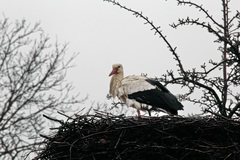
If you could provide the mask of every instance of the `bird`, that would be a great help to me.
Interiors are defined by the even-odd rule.
[[[160,82],[157,78],[149,78],[145,76],[139,75],[131,75],[124,78],[124,73],[122,64],[118,63],[112,65],[112,70],[109,75],[111,78],[109,90],[109,97],[113,98],[118,97],[118,99],[128,107],[132,107],[137,109],[138,116],[140,117],[140,110],[148,112],[150,117],[152,111],[159,111],[166,112],[170,115],[178,115],[178,110],[183,110],[183,106],[171,92],[163,85]]]

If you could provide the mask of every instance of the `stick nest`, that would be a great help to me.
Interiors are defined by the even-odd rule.
[[[105,115],[101,114],[94,115],[89,115],[77,116],[77,118],[71,119],[64,123],[62,122],[55,135],[50,137],[41,135],[46,138],[46,144],[44,149],[36,159],[53,159],[64,160],[68,159],[97,160],[102,159],[106,160],[111,159],[120,159],[124,160],[128,159],[135,160],[147,159],[166,160],[187,160],[192,159],[196,160],[201,159],[212,160],[223,159],[227,160],[234,159],[240,159],[240,122],[237,120],[230,120],[222,118],[204,117],[190,117],[186,118],[180,117],[151,117],[143,118]]]

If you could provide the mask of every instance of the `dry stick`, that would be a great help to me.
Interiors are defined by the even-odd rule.
[[[52,138],[48,136],[41,134],[40,135],[40,136],[46,139],[51,140]]]
[[[127,147],[126,149],[122,151],[118,157],[116,159],[119,157],[120,157],[120,155],[124,154],[128,149]]]
[[[112,130],[114,131],[104,131],[91,134],[80,138],[82,140],[93,136],[98,135],[105,133],[117,132],[117,130]]]
[[[231,153],[225,157],[224,160],[226,160],[233,154]]]
[[[206,151],[203,151],[199,149],[184,147],[185,148],[181,147],[172,147],[158,146],[149,146],[149,148],[155,148],[164,149],[165,148],[177,150],[178,149],[182,149],[188,151],[192,151],[201,153],[206,154],[212,152],[210,150]]]
[[[139,125],[130,126],[124,127],[118,127],[116,128],[117,130],[126,129],[139,127],[146,126],[149,124],[141,124]]]
[[[73,119],[73,118],[59,111],[56,112],[68,118],[69,119]]]
[[[229,121],[233,121],[233,120],[224,116],[211,111],[207,109],[205,109],[205,111],[210,113],[214,115],[222,118]]]
[[[72,148],[77,141],[79,140],[77,138],[71,145],[69,149],[70,155],[70,159],[72,159]]]
[[[64,125],[64,122],[60,120],[50,117],[46,115],[44,115],[42,116],[48,119],[59,123],[62,125]]]
[[[154,130],[160,133],[162,133],[166,135],[168,135],[177,140],[181,141],[181,139],[175,136],[163,131],[156,128],[154,128]]]
[[[234,147],[238,145],[238,143],[233,143],[235,144],[229,145],[224,147],[223,145],[223,147],[221,146],[212,145],[208,146],[202,145],[198,145],[198,146],[206,148],[217,149],[225,149]]]
[[[117,142],[114,147],[114,149],[116,149],[118,145],[123,134],[124,132],[125,134],[125,130],[123,131],[122,131],[119,137]]]

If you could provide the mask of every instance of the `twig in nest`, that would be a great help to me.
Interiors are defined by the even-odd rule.
[[[41,134],[40,135],[40,136],[46,139],[51,140],[52,138],[48,136]]]
[[[211,111],[207,109],[205,109],[205,112],[211,113],[213,115],[217,116],[226,120],[232,121],[232,119],[226,117],[217,113]]]
[[[119,102],[114,102],[112,103],[113,107],[112,105],[111,109],[116,108],[118,108],[119,103],[122,107],[124,104],[125,103]]]
[[[69,119],[73,119],[73,118],[59,111],[56,112],[68,118]]]
[[[62,125],[64,125],[64,122],[61,120],[56,119],[48,116],[46,115],[44,115],[42,116],[50,120],[60,123]]]
[[[122,136],[125,131],[126,130],[123,130],[120,135],[118,139],[116,145],[115,143],[114,149],[116,149],[120,141]]]

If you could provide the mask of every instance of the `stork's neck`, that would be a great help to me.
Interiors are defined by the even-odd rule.
[[[120,73],[112,75],[117,78],[115,79],[119,79],[121,81],[122,80],[124,75],[122,74],[124,73]]]
[[[110,95],[114,98],[116,96],[117,96],[119,86],[120,87],[122,79],[123,79],[123,73],[120,73],[112,75],[110,86],[110,90],[109,91]]]
[[[123,78],[123,73],[117,73],[119,74],[114,74],[112,77],[113,80],[115,81],[116,87],[119,86]]]

